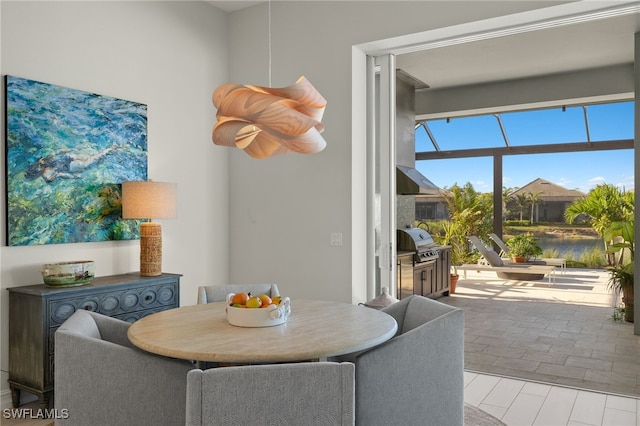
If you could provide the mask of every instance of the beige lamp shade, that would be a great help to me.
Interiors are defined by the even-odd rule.
[[[327,102],[308,80],[303,76],[298,79],[294,85],[282,88],[270,88],[250,85],[226,84],[220,86],[213,92],[213,102],[217,110],[217,122],[213,128],[212,137],[214,144],[242,149],[251,156],[259,159],[291,152],[310,154],[322,151],[326,146],[326,142],[320,134],[325,130],[321,121]]]
[[[126,182],[122,184],[122,210],[124,219],[167,219],[176,217],[177,203],[177,184],[151,181],[142,181],[140,182]],[[160,223],[144,222],[140,224],[140,275],[145,276],[157,276],[162,274],[162,232]]]
[[[173,183],[150,181],[142,181],[138,182],[126,182],[122,183],[122,214],[124,219],[169,219],[177,217],[177,185]]]

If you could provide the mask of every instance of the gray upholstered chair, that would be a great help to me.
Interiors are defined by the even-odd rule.
[[[185,423],[186,391],[187,373],[194,368],[192,363],[149,354],[132,346],[127,337],[129,323],[89,311],[78,310],[60,326],[55,335],[55,382],[54,386],[55,408],[67,410],[68,418],[56,420],[56,424],[71,425],[177,425]]]
[[[350,363],[316,362],[228,367],[205,370],[192,370],[187,377],[187,425],[251,425],[255,424],[284,425],[315,425],[334,426],[354,424],[354,366]]]
[[[226,297],[229,293],[250,292],[255,295],[267,294],[271,297],[280,295],[276,284],[231,284],[233,285],[210,286],[202,286],[198,288],[198,304],[204,304],[214,302],[226,301]]]
[[[462,310],[419,295],[413,295],[381,310],[395,317],[398,324],[398,331],[395,337],[384,343],[371,349],[338,359],[354,361],[356,367],[356,424],[365,426],[378,425],[440,425],[463,425],[464,395],[464,346],[463,341],[464,327]]]

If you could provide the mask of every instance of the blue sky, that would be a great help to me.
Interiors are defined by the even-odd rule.
[[[521,155],[503,156],[503,186],[514,188],[523,186],[537,178],[542,178],[569,189],[577,189],[586,193],[599,183],[610,183],[626,189],[633,189],[633,149],[584,153]],[[501,118],[511,146],[539,144],[578,142],[587,141],[584,111],[581,107],[567,107],[564,111],[560,108],[547,110],[502,114]],[[442,150],[505,146],[497,120],[493,115],[456,119],[430,121],[428,125]],[[440,188],[471,182],[479,192],[492,192],[493,164],[492,157],[417,161],[415,167]],[[633,138],[633,102],[622,102],[613,104],[587,106],[590,137],[592,141],[601,141]],[[416,151],[435,151],[422,128],[416,131]]]

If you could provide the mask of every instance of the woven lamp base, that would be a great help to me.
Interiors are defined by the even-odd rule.
[[[140,274],[143,276],[157,276],[162,274],[162,235],[161,226],[159,223],[151,222],[142,222],[140,228]]]

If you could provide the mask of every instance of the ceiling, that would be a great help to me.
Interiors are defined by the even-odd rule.
[[[634,33],[640,32],[640,14],[629,15],[506,36],[492,39],[399,55],[396,59],[396,65],[415,78],[436,89],[497,81],[511,80],[630,63],[634,63]]]
[[[398,55],[396,59],[396,66],[433,89],[446,88],[465,85],[517,79],[634,62],[634,34],[640,31],[640,11],[633,14],[620,16],[496,38],[423,51]],[[207,0],[207,2],[230,13],[265,1],[223,1]]]
[[[226,12],[231,12],[242,9],[264,2],[265,1],[244,1],[240,0],[236,1],[224,1],[204,0],[207,2]]]

